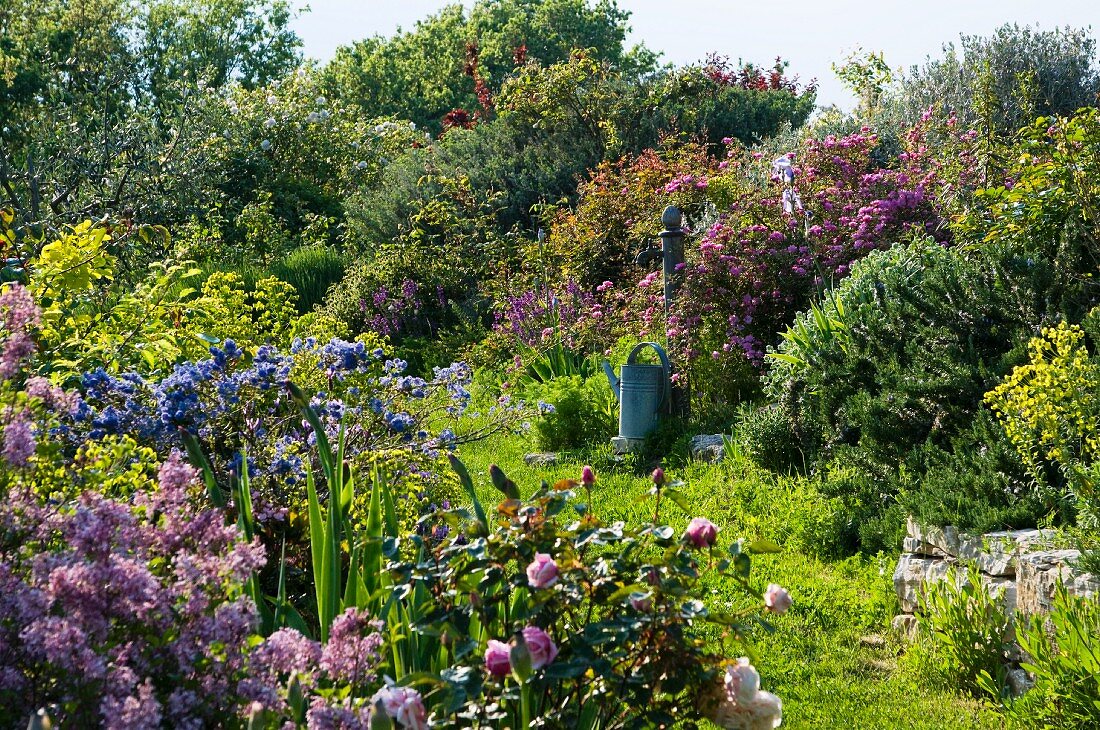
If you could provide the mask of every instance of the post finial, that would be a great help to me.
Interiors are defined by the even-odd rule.
[[[682,211],[673,205],[669,205],[664,211],[661,219],[663,224],[667,230],[674,230],[682,227],[683,219]]]

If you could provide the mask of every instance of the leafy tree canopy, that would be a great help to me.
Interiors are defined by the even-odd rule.
[[[481,0],[467,13],[461,5],[452,5],[389,39],[376,36],[341,48],[325,70],[330,93],[359,104],[370,116],[396,116],[438,130],[444,115],[455,109],[472,110],[484,105],[484,98],[478,98],[479,80],[494,93],[512,70],[532,59],[547,67],[568,60],[574,49],[593,49],[594,58],[636,75],[655,69],[656,55],[642,46],[625,48],[628,13],[609,0]]]

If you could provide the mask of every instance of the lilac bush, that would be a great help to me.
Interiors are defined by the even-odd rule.
[[[322,644],[292,628],[281,628],[256,645],[250,655],[249,675],[242,679],[238,687],[251,721],[265,727],[281,726],[284,722],[305,723],[311,728],[328,727],[364,728],[369,726],[384,641],[381,631],[384,625],[357,608],[349,608],[334,621],[327,643]]]
[[[259,539],[249,539],[224,509],[213,508],[196,472],[168,442],[182,430],[210,429],[242,399],[280,390],[291,369],[289,359],[272,352],[260,352],[248,367],[233,368],[244,354],[228,342],[207,361],[182,365],[163,381],[150,383],[135,374],[114,378],[99,371],[87,379],[89,401],[24,372],[33,370],[34,334],[41,315],[27,291],[16,284],[0,292],[0,350],[14,354],[2,381],[5,469],[0,470],[0,720],[1,726],[22,726],[34,715],[70,727],[191,728],[253,724],[273,727],[282,718],[311,727],[367,727],[371,717],[373,698],[388,691],[378,674],[383,644],[380,622],[352,607],[338,617],[324,646],[295,629],[284,628],[261,640],[261,614],[250,594],[249,584],[267,561]],[[333,384],[364,368],[367,359],[359,346],[338,342],[320,346],[302,344],[323,377]],[[403,392],[422,387],[421,381],[404,377],[396,363],[383,363],[378,380]],[[423,703],[408,689],[394,712],[423,726]],[[162,464],[132,462],[157,458],[154,450],[136,446],[132,433],[169,451]],[[125,395],[116,406],[99,407],[105,392]],[[71,455],[56,436],[80,444]],[[461,372],[444,386],[460,392]],[[215,403],[204,399],[208,386],[220,396]],[[139,401],[144,387],[153,394],[147,402]],[[80,433],[85,422],[100,431]]]
[[[265,560],[259,543],[242,541],[236,527],[226,524],[223,512],[196,507],[197,472],[174,454],[160,467],[158,483],[138,492],[130,504],[87,492],[76,504],[42,503],[29,482],[9,484],[0,508],[0,626],[0,715],[5,726],[22,723],[41,707],[65,725],[155,728],[164,725],[198,728],[218,723],[236,704],[238,680],[246,668],[250,640],[256,625],[256,608],[239,587]]]
[[[385,284],[379,285],[378,289],[369,296],[360,300],[359,305],[364,317],[364,323],[368,330],[387,337],[400,334],[417,333],[426,328],[429,334],[435,334],[431,322],[423,318],[424,306],[420,299],[421,287],[414,280],[406,278],[402,281],[399,289],[392,292]],[[440,287],[435,294],[441,308],[447,306],[447,299]]]
[[[538,348],[553,340],[561,339],[567,347],[576,347],[579,343],[574,339],[581,321],[600,309],[596,296],[584,290],[572,280],[560,288],[542,287],[525,290],[518,294],[505,296],[494,316],[494,331],[508,334],[519,343],[530,348]]]

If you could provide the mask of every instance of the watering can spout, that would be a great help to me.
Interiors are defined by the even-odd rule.
[[[611,387],[612,392],[617,400],[619,400],[619,389],[620,383],[619,379],[615,376],[614,371],[608,360],[604,359],[602,363],[602,366]]]

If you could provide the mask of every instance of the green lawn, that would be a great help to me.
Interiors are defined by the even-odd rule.
[[[776,634],[758,637],[763,688],[778,694],[784,702],[784,728],[1001,728],[1001,717],[993,710],[948,687],[932,672],[922,671],[889,632],[889,622],[896,609],[891,576],[896,555],[826,561],[817,557],[836,508],[805,480],[773,477],[744,466],[692,464],[668,471],[670,479],[680,479],[694,512],[690,516],[669,502],[662,507],[662,518],[681,529],[692,516],[705,516],[719,526],[726,537],[770,538],[785,546],[782,554],[758,557],[752,574],[759,583],[776,582],[789,589],[795,601],[793,609],[776,620]],[[478,484],[484,503],[493,505],[501,499],[488,482],[489,464],[498,463],[526,494],[534,490],[541,479],[579,478],[582,462],[569,460],[548,468],[526,466],[521,458],[530,445],[520,437],[502,437],[463,447],[460,453]],[[640,520],[653,511],[647,476],[603,456],[605,464],[595,463],[598,477],[591,509],[604,520]],[[723,586],[715,584],[711,600],[722,602]]]

